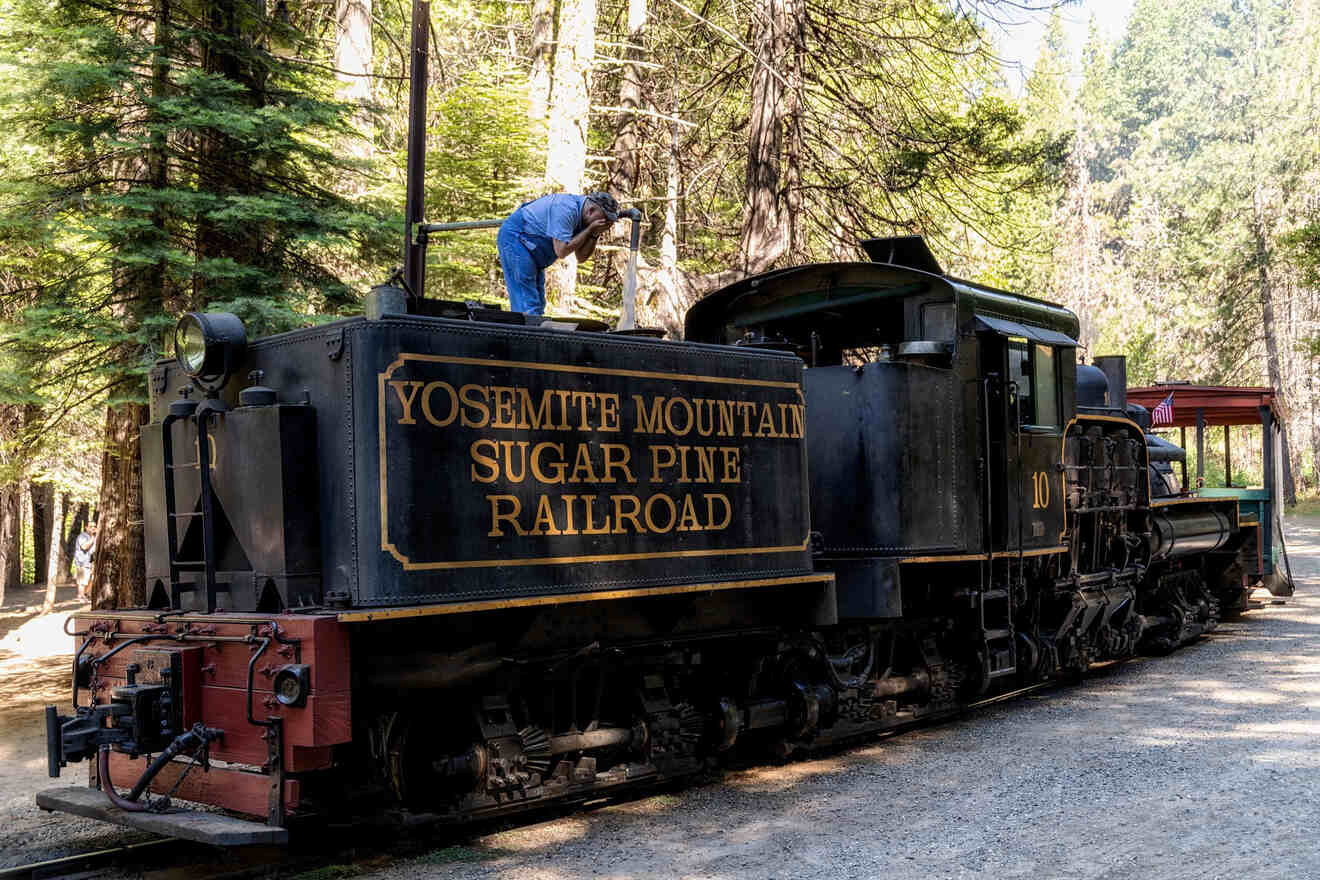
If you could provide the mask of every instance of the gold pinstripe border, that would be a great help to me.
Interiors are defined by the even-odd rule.
[[[496,610],[622,599],[766,587],[812,584],[828,585],[834,581],[833,574],[814,574],[805,576],[681,585],[509,599],[499,599],[405,608],[355,611],[340,613],[337,619],[341,622],[364,622]]]

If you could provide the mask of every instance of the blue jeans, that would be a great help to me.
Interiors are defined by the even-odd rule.
[[[497,251],[503,272],[511,310],[537,316],[543,315],[546,303],[545,288],[545,267],[555,260],[552,240],[539,236],[527,236],[523,234],[521,211],[517,210],[500,226],[497,238]]]

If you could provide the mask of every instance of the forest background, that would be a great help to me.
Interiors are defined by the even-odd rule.
[[[1168,379],[1274,387],[1286,425],[1286,486],[1313,495],[1319,483],[1320,147],[1315,126],[1320,35],[1314,0],[1136,0],[1123,32],[1110,36],[1093,24],[1080,55],[1068,46],[1058,12],[1078,4],[1003,0],[432,0],[426,215],[431,222],[502,217],[524,200],[552,191],[607,189],[645,214],[638,319],[678,335],[687,305],[740,275],[809,261],[862,259],[860,239],[920,233],[951,274],[1068,305],[1082,318],[1082,357],[1124,352],[1133,385]],[[407,103],[409,4],[401,0],[0,0],[0,516],[0,606],[4,587],[66,578],[73,537],[93,514],[102,525],[94,583],[97,604],[144,602],[136,434],[145,417],[146,369],[167,351],[174,317],[193,308],[233,310],[256,336],[357,312],[362,294],[400,263]],[[493,234],[461,233],[431,239],[427,296],[504,302]],[[549,279],[553,312],[615,317],[627,244],[623,225],[587,265],[561,264]],[[1054,11],[1023,87],[996,51],[996,27],[1029,9]],[[1260,482],[1259,441],[1238,430],[1234,482]],[[1223,481],[1223,455],[1211,438],[1207,479]]]

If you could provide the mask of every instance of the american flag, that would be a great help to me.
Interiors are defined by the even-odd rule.
[[[1164,426],[1172,426],[1174,418],[1173,405],[1173,392],[1172,392],[1151,411],[1151,423],[1153,427]]]

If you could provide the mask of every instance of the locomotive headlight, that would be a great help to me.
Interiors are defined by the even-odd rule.
[[[282,667],[275,674],[272,687],[277,701],[284,706],[295,707],[300,707],[304,705],[310,690],[310,667],[303,664],[290,664]]]
[[[182,316],[175,328],[175,353],[178,364],[192,378],[225,381],[243,355],[246,347],[246,334],[241,320],[232,314],[223,312],[203,313],[193,312]]]

